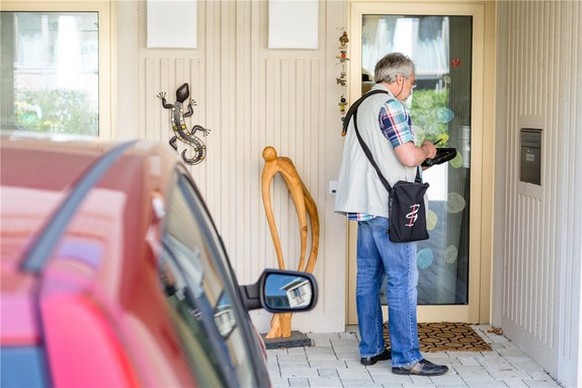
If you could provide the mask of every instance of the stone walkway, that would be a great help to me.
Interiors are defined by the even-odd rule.
[[[315,346],[268,350],[269,366],[273,387],[379,387],[389,388],[394,387],[484,387],[489,388],[504,387],[561,387],[541,367],[503,336],[487,332],[490,326],[472,326],[491,346],[493,350],[484,352],[434,352],[422,354],[433,363],[449,365],[450,371],[443,376],[433,377],[403,376],[392,374],[389,361],[381,362],[369,367],[361,365],[359,361],[357,327],[349,326],[345,333],[306,333],[313,341]]]

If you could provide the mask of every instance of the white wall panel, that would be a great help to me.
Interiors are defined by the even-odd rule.
[[[582,82],[579,75],[581,63],[582,3],[575,1],[498,2],[498,39],[498,72],[504,73],[498,79],[497,104],[498,108],[497,129],[503,144],[498,150],[507,164],[497,180],[503,188],[503,227],[506,234],[501,242],[501,266],[497,266],[496,275],[503,277],[500,291],[501,311],[497,324],[503,327],[509,337],[548,369],[550,373],[568,386],[575,386],[578,357],[578,345],[580,329],[580,259],[579,244],[581,224],[579,195],[581,186],[579,169],[581,165],[576,156],[580,146],[580,101],[582,94]],[[542,185],[538,186],[524,183],[519,181],[520,153],[519,129],[523,127],[542,128]]]
[[[160,100],[155,96],[161,91],[166,91],[169,104],[175,102],[175,90],[185,82],[189,82],[191,97],[198,102],[192,117],[186,121],[190,125],[199,124],[212,130],[207,137],[200,137],[207,145],[207,159],[190,168],[222,234],[240,283],[254,282],[265,267],[278,267],[261,199],[261,174],[264,163],[261,154],[265,146],[275,146],[279,156],[290,157],[318,206],[321,232],[318,261],[315,270],[320,286],[320,303],[313,313],[295,315],[292,329],[318,331],[343,330],[345,322],[344,218],[333,214],[333,197],[327,193],[328,180],[336,179],[342,147],[340,132],[340,116],[337,104],[342,91],[336,84],[338,41],[346,18],[344,2],[320,2],[320,48],[316,50],[267,50],[267,1],[198,1],[198,50],[150,49],[145,48],[145,1],[137,3],[140,26],[139,52],[139,94],[140,116],[137,136],[167,142],[172,135],[168,110],[162,109]],[[273,181],[272,204],[288,269],[297,269],[300,242],[296,211],[283,180],[278,175]],[[271,314],[256,312],[252,316],[261,330],[266,332]],[[332,233],[333,239],[325,238],[325,233]]]

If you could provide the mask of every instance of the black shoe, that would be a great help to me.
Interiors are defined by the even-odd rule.
[[[444,365],[437,365],[432,363],[425,359],[424,359],[409,367],[392,367],[392,373],[400,375],[407,375],[430,376],[439,376],[445,374],[450,369]]]
[[[379,354],[375,356],[369,357],[362,357],[361,360],[361,364],[363,365],[370,366],[376,364],[376,362],[381,361],[387,360],[391,359],[391,352],[389,348],[385,348],[384,351]]]

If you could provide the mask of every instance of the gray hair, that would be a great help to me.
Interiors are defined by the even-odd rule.
[[[386,55],[376,63],[374,74],[374,81],[377,83],[384,82],[391,83],[395,81],[398,74],[408,77],[415,75],[415,66],[412,60],[407,56],[398,52],[394,52]]]

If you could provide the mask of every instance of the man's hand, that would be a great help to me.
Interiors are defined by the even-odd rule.
[[[424,141],[422,145],[418,148],[413,142],[409,142],[402,144],[394,149],[397,157],[402,164],[408,167],[415,167],[421,164],[425,159],[430,158],[434,158],[436,155],[436,147],[432,143],[428,141]]]
[[[433,158],[436,156],[436,148],[434,144],[433,143],[426,140],[425,140],[421,146],[421,148],[425,151],[426,155],[426,158],[432,159]]]

